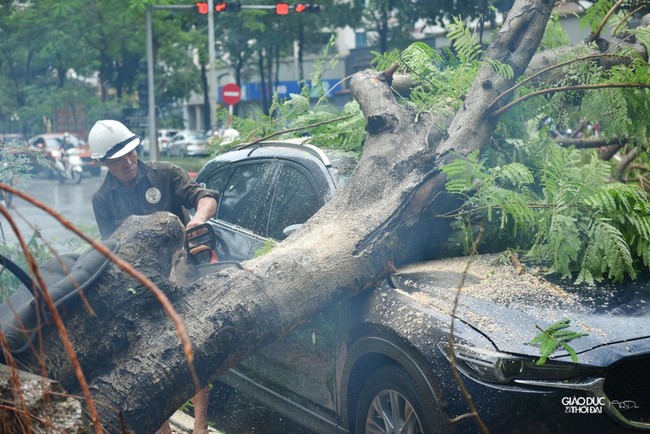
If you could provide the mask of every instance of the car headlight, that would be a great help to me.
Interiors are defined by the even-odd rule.
[[[564,381],[586,376],[592,376],[598,373],[596,369],[572,363],[554,361],[550,360],[541,365],[537,365],[535,359],[520,356],[516,356],[496,351],[459,344],[453,344],[456,365],[459,371],[476,380],[482,382],[501,384],[515,384],[519,382],[526,385],[531,381],[551,382]],[[437,345],[449,360],[449,342],[441,342]]]

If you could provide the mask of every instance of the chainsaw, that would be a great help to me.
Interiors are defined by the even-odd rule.
[[[196,266],[206,264],[213,264],[218,262],[218,258],[216,252],[216,247],[217,239],[211,225],[206,223],[187,229],[185,239],[185,247],[189,262]]]

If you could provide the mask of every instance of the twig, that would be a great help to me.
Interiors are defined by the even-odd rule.
[[[543,89],[526,94],[496,110],[490,113],[490,116],[495,117],[499,116],[512,107],[532,97],[547,94],[577,90],[584,90],[608,88],[650,88],[650,83],[605,83],[601,84],[588,84],[565,86]]]
[[[595,32],[593,32],[587,40],[589,42],[594,42],[600,35],[604,27],[611,16],[621,5],[626,0],[620,0],[615,4],[614,4],[603,18]]]
[[[454,349],[454,327],[457,309],[461,291],[465,283],[470,266],[477,254],[478,245],[484,234],[484,229],[482,225],[474,242],[473,247],[462,274],[461,280],[455,294],[451,315],[451,320],[449,334],[449,354],[451,365],[453,375],[466,402],[470,411],[466,414],[474,418],[481,432],[485,434],[490,432],[478,413],[470,394],[465,385],[459,373],[456,361],[456,357]]]
[[[546,73],[552,70],[574,63],[608,57],[618,58],[621,55],[603,54],[591,55],[569,60],[567,61],[552,65],[543,69],[519,82],[502,93],[496,98],[492,102],[489,106],[490,109],[495,106],[499,100],[507,96],[525,84]]]
[[[239,147],[239,149],[247,147],[269,139],[280,135],[293,132],[300,131],[336,122],[348,119],[354,116],[353,114],[329,120],[323,121],[305,126],[288,129],[276,132],[260,138],[254,140]]]
[[[160,303],[174,324],[188,362],[189,368],[198,392],[201,388],[199,380],[193,365],[193,352],[191,343],[183,322],[171,304],[167,296],[158,288],[156,284],[102,244],[94,240],[84,233],[80,231],[67,219],[50,207],[22,192],[4,183],[0,183],[0,189],[7,191],[43,210],[51,215],[69,230],[91,245],[124,272],[132,277],[150,290],[154,296]],[[19,230],[4,207],[0,207],[0,210],[10,222],[14,231],[20,242],[29,263],[31,257],[30,267],[33,274],[37,277],[39,284],[42,288],[58,329],[72,362],[83,392],[87,400],[93,421],[99,434],[101,430],[97,413],[95,408],[82,372],[74,353],[65,328],[41,277],[32,256],[24,242]]]
[[[103,432],[95,406],[86,380],[66,329],[52,298],[39,271],[34,258],[27,245],[14,220],[5,207],[0,207],[0,212],[6,218],[15,234],[26,258],[31,271],[42,290],[42,294],[49,309],[67,354],[73,367],[73,370],[79,382],[90,412],[92,422],[97,434],[101,434]],[[4,189],[24,199],[24,195],[8,185],[0,183],[0,188]],[[35,297],[37,297],[38,292],[34,291]],[[40,310],[36,308],[37,312]]]

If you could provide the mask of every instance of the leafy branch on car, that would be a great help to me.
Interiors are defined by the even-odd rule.
[[[570,355],[573,362],[577,364],[578,360],[576,352],[568,343],[573,340],[581,337],[588,336],[589,333],[567,330],[570,326],[570,319],[565,318],[556,322],[544,330],[538,326],[536,326],[541,332],[530,341],[530,345],[539,346],[540,350],[540,357],[535,364],[539,365],[543,365],[551,354],[561,348],[565,349]]]

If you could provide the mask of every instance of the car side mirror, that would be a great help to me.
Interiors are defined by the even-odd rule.
[[[302,224],[292,224],[294,225],[290,225],[284,228],[283,233],[284,238],[286,238],[293,233],[299,229],[304,225]]]

